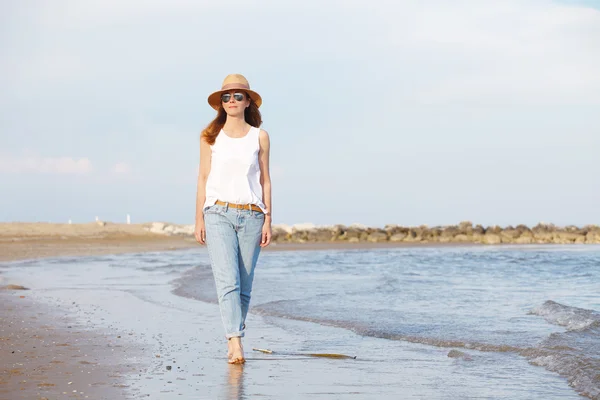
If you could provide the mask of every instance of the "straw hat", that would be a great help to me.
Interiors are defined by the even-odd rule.
[[[227,91],[239,89],[247,93],[254,102],[256,103],[257,107],[260,107],[262,103],[262,98],[257,92],[250,90],[250,86],[248,81],[243,75],[239,74],[230,74],[224,79],[221,90],[214,92],[208,96],[208,101],[209,105],[217,111],[221,105],[221,94]]]

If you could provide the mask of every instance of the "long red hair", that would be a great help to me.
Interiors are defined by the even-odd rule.
[[[222,105],[219,108],[217,115],[206,127],[202,132],[202,136],[209,145],[213,145],[218,135],[226,122],[227,115]],[[252,126],[259,128],[262,124],[262,116],[255,102],[250,98],[250,105],[245,109],[244,113],[245,121]]]

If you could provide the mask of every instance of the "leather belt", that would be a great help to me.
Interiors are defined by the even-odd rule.
[[[263,211],[257,206],[253,204],[241,204],[229,203],[218,200],[217,200],[215,204],[226,206],[238,209],[245,209],[257,211],[262,213]]]

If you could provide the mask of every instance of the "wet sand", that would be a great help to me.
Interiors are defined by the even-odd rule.
[[[127,397],[127,386],[122,378],[126,374],[135,373],[136,365],[130,359],[141,351],[130,341],[98,332],[88,330],[72,317],[66,310],[50,307],[30,299],[29,291],[1,290],[0,295],[0,390],[0,399],[55,399],[59,398],[78,399],[118,399]]]

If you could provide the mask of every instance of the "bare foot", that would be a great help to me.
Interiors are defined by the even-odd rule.
[[[231,339],[227,341],[228,347],[228,352],[227,354],[228,360],[232,358],[233,351]]]
[[[228,364],[245,364],[245,358],[244,358],[242,342],[240,337],[233,337],[228,340]]]

